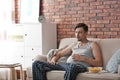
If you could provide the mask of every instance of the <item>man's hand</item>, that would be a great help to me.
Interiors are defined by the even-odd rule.
[[[53,64],[54,66],[60,57],[60,55],[58,54],[54,56],[49,63]]]
[[[72,59],[79,61],[84,61],[85,57],[81,55],[77,54],[72,54]]]
[[[56,63],[55,58],[52,58],[50,62],[48,63],[55,65]]]

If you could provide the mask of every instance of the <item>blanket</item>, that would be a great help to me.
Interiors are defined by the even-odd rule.
[[[52,49],[48,52],[47,57],[47,61],[50,62],[53,56],[54,56],[60,51],[67,47],[66,45],[65,47],[64,47],[60,49]],[[70,55],[65,55],[67,56],[61,57],[58,61],[58,63],[65,63],[67,59]]]

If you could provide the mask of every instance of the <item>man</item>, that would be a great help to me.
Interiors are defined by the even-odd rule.
[[[87,67],[92,66],[102,66],[103,62],[102,61],[102,57],[100,49],[97,43],[95,42],[89,41],[87,38],[88,31],[88,27],[87,25],[83,23],[80,23],[76,25],[75,30],[75,35],[78,41],[74,43],[72,43],[67,47],[64,49],[60,51],[54,56],[53,57],[50,62],[35,61],[32,66],[33,74],[33,80],[47,80],[46,76],[46,72],[53,70],[61,70],[65,71],[64,78],[64,80],[76,80],[76,78],[79,72],[80,73],[87,71]],[[66,55],[70,54],[72,55],[67,59],[66,63],[57,63],[58,59]]]

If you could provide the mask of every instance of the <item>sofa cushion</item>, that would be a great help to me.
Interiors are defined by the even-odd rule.
[[[55,70],[47,72],[47,80],[64,80],[64,73],[66,72],[62,71]]]
[[[120,49],[120,39],[101,39],[99,44],[100,46],[103,58],[103,69],[105,69],[106,65],[107,64],[109,60],[115,52],[116,51],[119,49]]]
[[[113,55],[108,62],[106,66],[106,70],[112,73],[114,73],[118,71],[118,67],[120,63],[120,49],[118,49]]]
[[[114,74],[105,72],[106,73],[102,72],[104,73],[86,73],[88,72],[79,74],[78,75],[76,80],[120,80],[120,76],[118,74]]]
[[[103,73],[90,73],[84,72],[86,73],[82,73],[78,74],[78,75],[76,80],[120,80],[120,76],[118,74],[106,73],[107,72]],[[55,70],[48,72],[47,75],[48,80],[64,80],[64,75],[65,71],[60,71]]]

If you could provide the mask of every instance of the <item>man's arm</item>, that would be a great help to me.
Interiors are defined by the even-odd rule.
[[[94,66],[102,66],[103,64],[102,56],[101,51],[99,46],[96,42],[92,42],[91,44],[91,48],[93,53],[94,59],[92,59],[86,58],[85,61],[90,64]]]
[[[101,51],[99,46],[96,42],[92,42],[91,44],[91,48],[93,53],[94,59],[89,58],[84,56],[82,56],[78,54],[76,54],[72,56],[74,60],[77,60],[86,62],[91,65],[94,66],[102,66],[103,64]]]
[[[64,56],[67,55],[71,54],[72,52],[72,48],[75,44],[76,46],[76,43],[73,43],[71,44],[65,48],[60,51],[58,51],[58,53],[52,58],[50,62],[51,64],[55,64],[59,59],[59,58]]]

